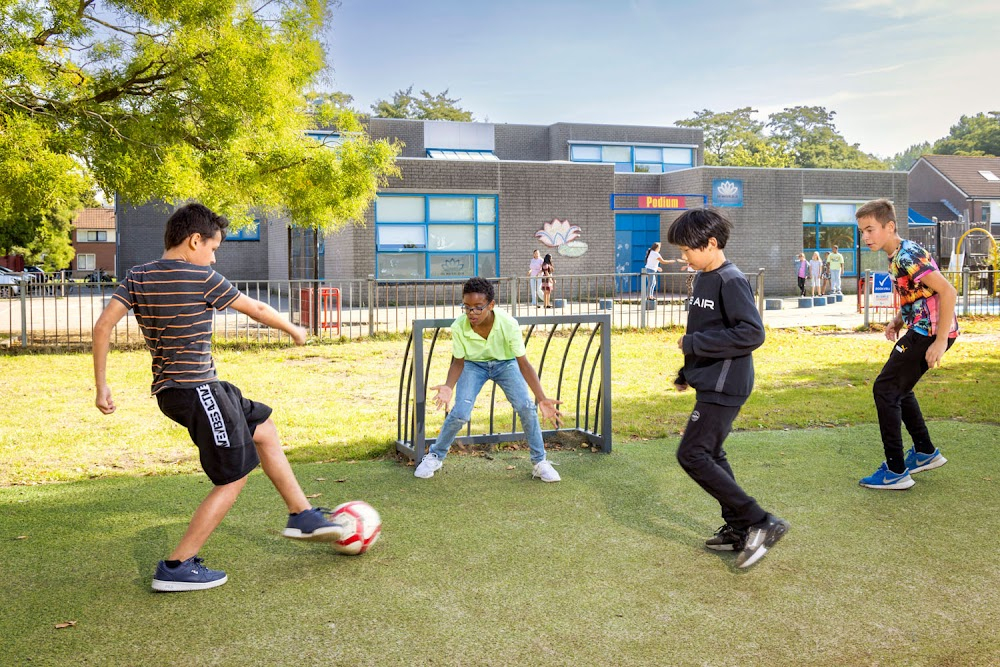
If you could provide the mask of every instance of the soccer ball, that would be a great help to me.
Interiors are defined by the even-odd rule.
[[[364,553],[377,541],[381,530],[381,521],[378,513],[371,505],[359,500],[342,503],[331,512],[331,521],[345,527],[346,532],[343,538],[332,543],[332,547],[340,553],[348,555],[356,555]]]

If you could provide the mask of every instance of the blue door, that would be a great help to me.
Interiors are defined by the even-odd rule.
[[[660,240],[660,214],[623,214],[615,214],[615,254],[616,274],[641,273],[645,263],[646,250],[655,242]],[[622,277],[619,282],[619,290],[637,292],[639,288],[639,278],[635,276],[629,278]]]

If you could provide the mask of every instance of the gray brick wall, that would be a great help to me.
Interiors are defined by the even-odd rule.
[[[549,128],[545,126],[516,124],[496,124],[495,129],[495,155],[501,160],[544,161],[549,161]]]
[[[122,277],[130,267],[161,257],[163,253],[165,222],[175,207],[160,202],[137,206],[121,203],[116,204],[116,218],[119,228],[118,265]],[[217,261],[214,268],[232,281],[266,279],[270,273],[268,257],[268,232],[262,228],[260,241],[225,241],[216,254]]]
[[[697,151],[696,164],[701,165],[703,161],[703,130],[684,128],[570,123],[557,123],[549,126],[550,143],[549,160],[569,160],[568,141],[635,143],[658,143],[696,145],[700,147]]]

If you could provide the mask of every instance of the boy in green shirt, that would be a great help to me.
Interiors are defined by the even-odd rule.
[[[843,267],[845,261],[843,255],[839,253],[839,249],[837,245],[832,245],[832,252],[828,254],[826,262],[830,270],[831,292],[834,294],[842,294],[841,287],[841,280]]]
[[[437,393],[435,404],[446,410],[455,391],[455,407],[448,413],[438,438],[416,468],[414,475],[419,478],[430,478],[440,468],[455,438],[470,420],[474,403],[486,380],[494,380],[502,389],[521,420],[531,453],[533,468],[532,476],[547,482],[557,482],[561,479],[546,457],[537,410],[528,390],[533,392],[544,419],[553,422],[557,428],[561,425],[560,402],[546,397],[537,374],[527,358],[518,323],[511,315],[495,307],[495,295],[493,285],[483,278],[475,277],[468,280],[463,287],[463,307],[465,314],[459,316],[451,326],[453,356],[445,384],[431,387]]]

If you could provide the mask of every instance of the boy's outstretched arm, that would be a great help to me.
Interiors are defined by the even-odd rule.
[[[453,391],[464,368],[464,359],[453,356],[445,384],[431,387],[429,389],[437,392],[435,399],[435,404],[441,409],[447,409],[452,397]]]
[[[928,349],[925,358],[930,368],[937,366],[948,348],[948,335],[955,321],[955,306],[957,299],[957,292],[954,286],[938,271],[933,271],[923,276],[919,279],[939,295],[939,305],[938,319],[935,339]]]
[[[537,401],[542,414],[542,418],[554,424],[557,429],[562,426],[562,415],[558,408],[561,402],[546,397],[537,374],[532,365],[525,355],[516,358],[521,372]]]
[[[283,315],[267,304],[242,294],[228,306],[248,316],[254,320],[269,327],[283,331],[288,334],[296,345],[303,345],[306,341],[307,333],[305,329],[292,323]]]
[[[119,321],[127,314],[128,310],[122,303],[112,298],[99,317],[94,327],[92,348],[96,393],[95,405],[103,414],[112,414],[116,409],[111,394],[111,388],[107,385],[106,374],[107,358],[110,347],[111,334]]]

